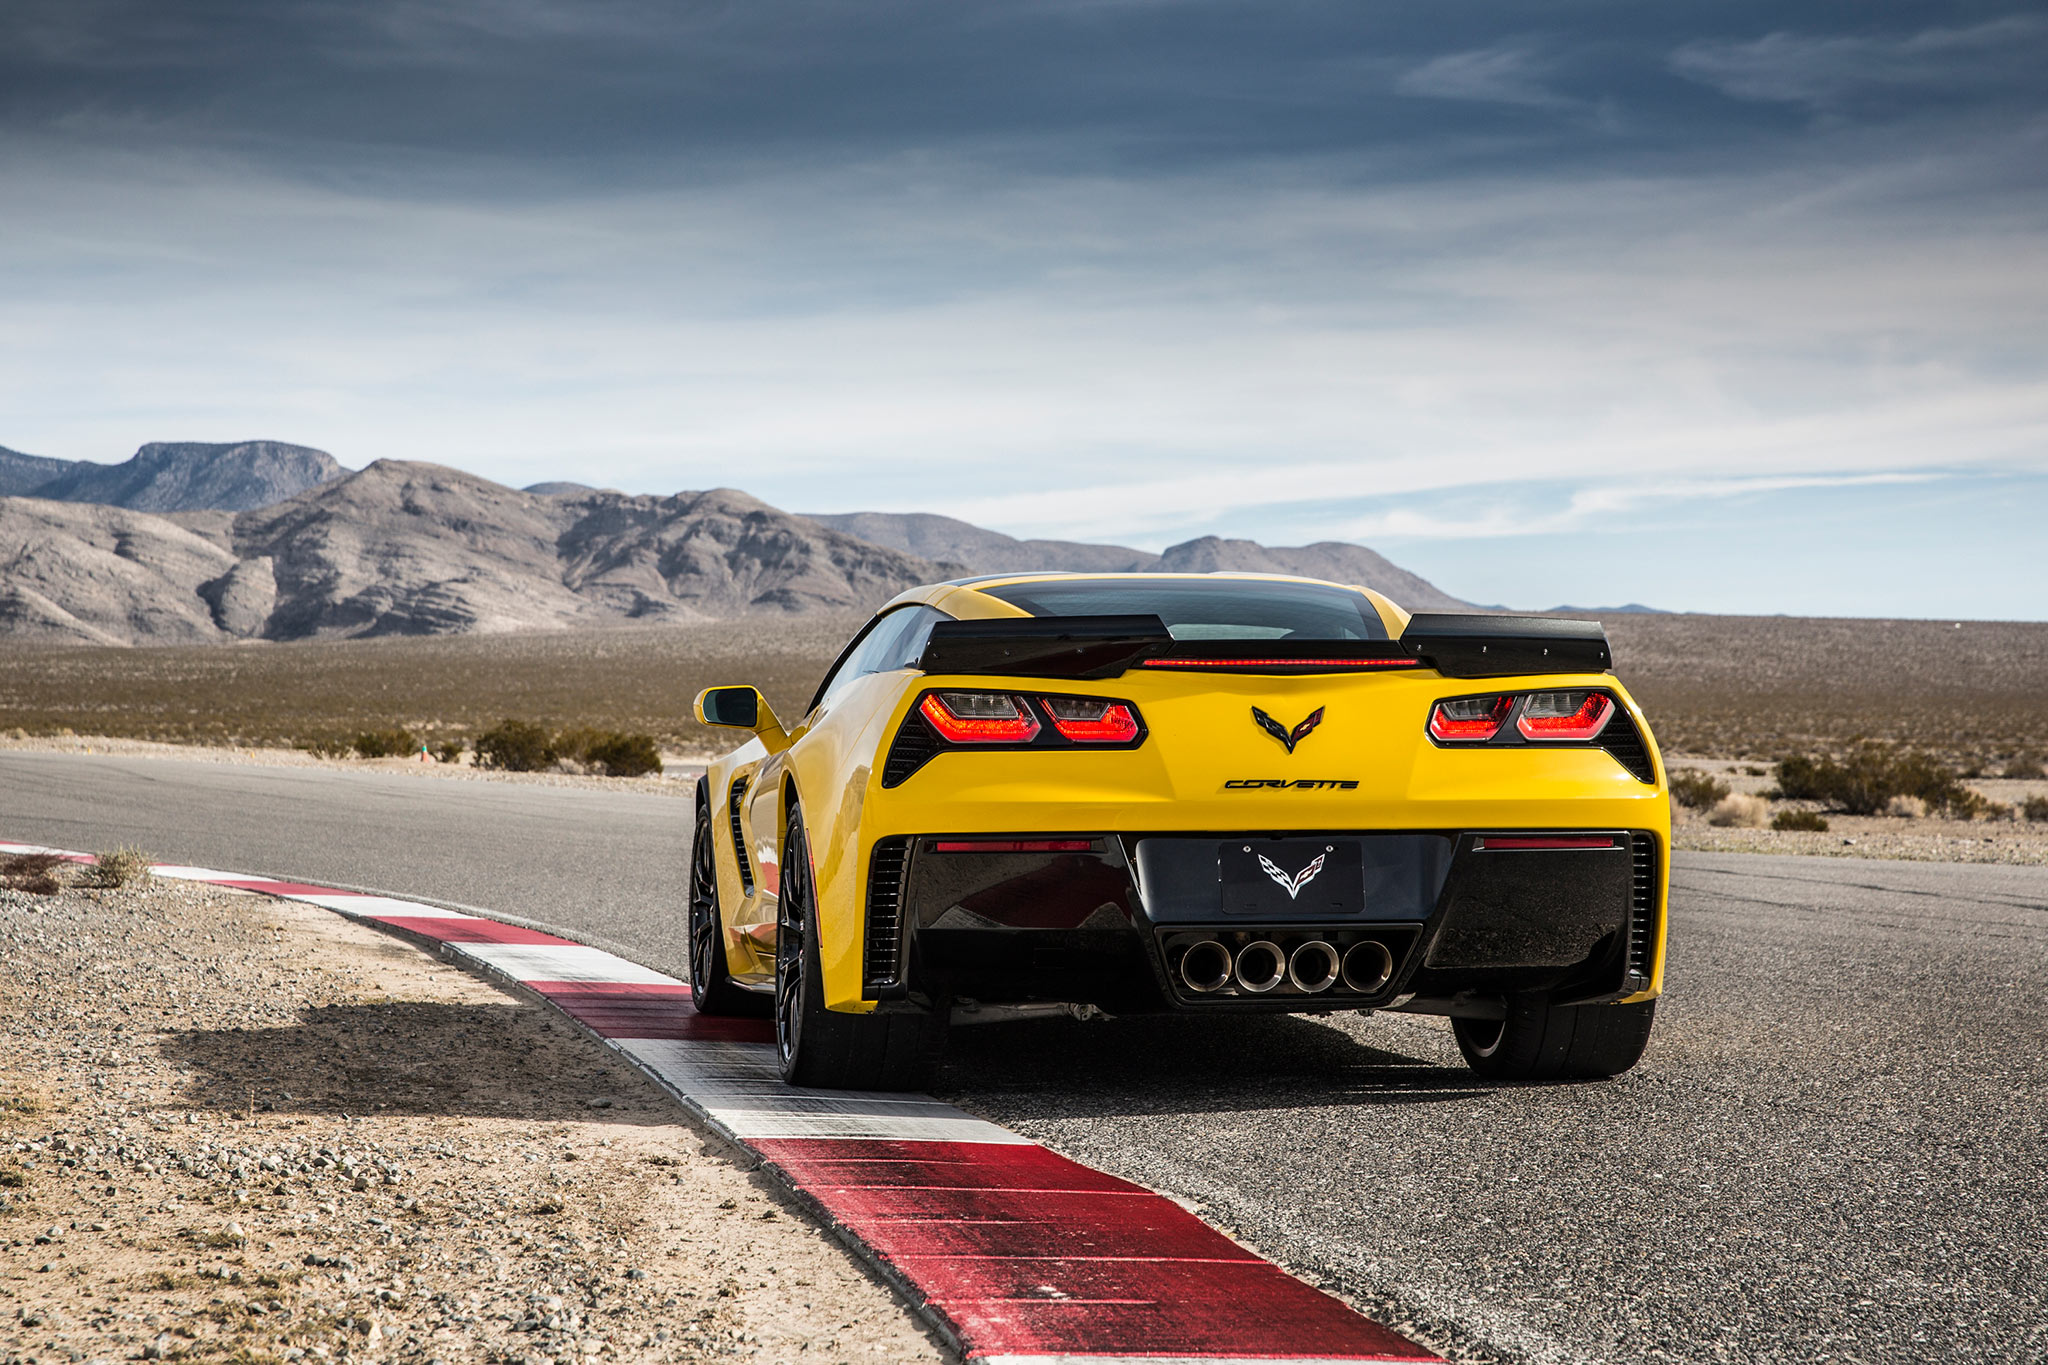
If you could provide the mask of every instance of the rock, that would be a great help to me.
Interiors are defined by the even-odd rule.
[[[163,442],[144,444],[130,460],[114,466],[81,461],[33,489],[36,497],[74,502],[106,504],[150,512],[202,509],[241,511],[267,506],[339,477],[347,472],[326,452],[269,440],[231,443]]]

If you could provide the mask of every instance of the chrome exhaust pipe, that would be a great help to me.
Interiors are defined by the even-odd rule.
[[[1344,955],[1342,963],[1342,979],[1347,988],[1366,994],[1376,992],[1385,986],[1391,978],[1394,966],[1391,954],[1383,944],[1368,939],[1352,946]]]
[[[1218,941],[1209,938],[1190,945],[1181,958],[1179,971],[1183,981],[1190,989],[1199,993],[1209,993],[1221,989],[1230,982],[1234,959],[1228,948]]]
[[[1326,990],[1338,980],[1340,971],[1339,956],[1334,946],[1325,941],[1315,940],[1298,945],[1289,958],[1287,978],[1296,989],[1304,993],[1313,994]]]
[[[1236,959],[1236,981],[1241,990],[1254,994],[1261,994],[1275,989],[1286,977],[1287,959],[1278,946],[1270,941],[1260,940],[1252,943],[1240,950]]]

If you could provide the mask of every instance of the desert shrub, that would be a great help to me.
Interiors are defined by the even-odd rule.
[[[1802,809],[1792,809],[1779,812],[1771,821],[1771,828],[1780,831],[1807,832],[1828,832],[1829,824],[1825,817],[1814,811]]]
[[[1747,828],[1764,828],[1768,819],[1768,804],[1761,797],[1737,793],[1732,793],[1721,798],[1713,807],[1708,816],[1710,824],[1722,827]]]
[[[1924,818],[1927,813],[1927,803],[1917,796],[1901,794],[1891,797],[1886,804],[1884,813],[1895,818],[1916,819]]]
[[[0,887],[41,895],[55,895],[62,889],[62,881],[58,874],[66,865],[66,860],[59,855],[44,853],[0,854]]]
[[[507,718],[498,725],[480,734],[474,744],[478,766],[505,771],[524,772],[542,771],[555,763],[558,755],[546,729],[530,722]]]
[[[653,735],[582,727],[565,730],[556,736],[553,747],[560,758],[600,770],[606,775],[616,777],[634,777],[662,771],[658,745]]]
[[[1726,784],[1699,770],[1683,770],[1670,776],[1669,785],[1672,796],[1682,805],[1696,809],[1707,809],[1730,794],[1731,788]]]
[[[2036,795],[2027,798],[2020,804],[2020,811],[2028,821],[2037,822],[2048,821],[2048,797]]]
[[[461,740],[446,739],[433,746],[432,753],[437,762],[448,764],[459,763],[467,748]]]
[[[613,732],[585,752],[587,761],[602,768],[607,775],[615,777],[634,777],[659,773],[663,770],[658,747],[653,736],[642,733]]]
[[[404,728],[390,728],[359,732],[349,745],[357,756],[367,759],[407,756],[417,751],[418,745],[414,735]]]
[[[2008,779],[2029,780],[2039,780],[2048,777],[2048,772],[2040,759],[2027,755],[2020,755],[2009,761],[2002,771],[2001,776]]]
[[[1957,818],[1969,819],[1986,807],[1983,798],[1962,785],[1955,773],[1926,755],[1887,749],[1866,743],[1841,759],[1791,755],[1777,763],[1778,790],[1784,799],[1819,801],[1854,815],[1871,815],[1884,811],[1895,796],[1911,796]]]
[[[350,756],[354,752],[352,742],[345,739],[324,736],[299,740],[294,746],[299,750],[320,758],[338,758]]]
[[[113,888],[143,886],[149,883],[153,859],[136,848],[121,846],[109,852],[98,853],[92,875],[93,885]]]

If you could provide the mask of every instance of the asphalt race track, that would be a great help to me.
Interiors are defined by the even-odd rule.
[[[1401,1018],[1007,1025],[955,1030],[942,1096],[1092,1164],[1173,1193],[1280,1263],[1398,1317],[1418,1319],[1458,1355],[1546,1361],[2022,1361],[2048,1358],[2048,868],[1680,854],[1674,876],[1671,987],[1646,1063],[1618,1083],[1547,1088],[1492,1088],[1464,1071],[1441,1023]],[[162,858],[337,882],[471,905],[544,924],[675,974],[684,968],[677,912],[690,805],[676,798],[367,773],[0,752],[0,836],[89,849],[131,842]]]

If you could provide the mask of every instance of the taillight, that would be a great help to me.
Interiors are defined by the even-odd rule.
[[[1428,728],[1434,738],[1444,741],[1484,742],[1491,739],[1499,732],[1513,706],[1513,695],[1499,695],[1464,698],[1439,702],[1433,709]]]
[[[1125,744],[1138,736],[1140,727],[1131,707],[1124,703],[1091,698],[1073,697],[1045,697],[1040,699],[1056,730],[1063,738],[1078,743]]]
[[[919,707],[922,713],[944,739],[954,743],[1028,743],[1038,735],[1041,725],[1023,699],[1004,693],[966,692],[935,692],[926,695]]]
[[[1614,713],[1614,701],[1604,694],[1590,691],[1533,692],[1526,696],[1516,720],[1517,729],[1527,740],[1588,741],[1599,735]]]

